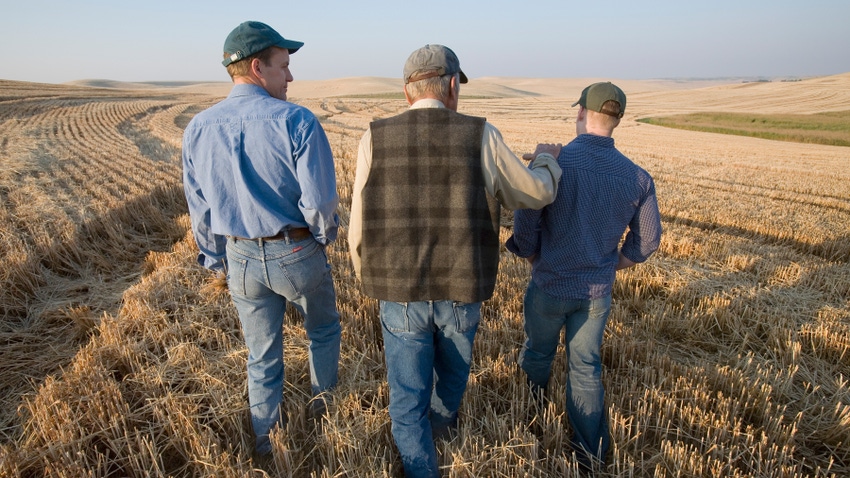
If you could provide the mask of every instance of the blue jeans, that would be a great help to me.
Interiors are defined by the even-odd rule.
[[[389,409],[394,440],[399,451],[407,478],[439,477],[434,438],[445,434],[456,427],[459,407],[466,388],[470,370],[474,338],[479,324],[481,303],[464,303],[448,301],[432,301],[401,303],[380,301],[380,311],[390,393]]]
[[[247,364],[249,403],[257,453],[264,454],[272,451],[268,434],[274,426],[285,422],[285,415],[281,416],[284,376],[283,349],[283,323],[287,300],[301,313],[309,341],[309,364],[312,394],[316,395],[335,386],[337,382],[341,331],[331,270],[323,247],[311,237],[294,243],[288,239],[275,241],[237,240],[230,238],[227,243],[227,281],[232,300],[238,313],[249,354]]]
[[[545,390],[548,384],[551,368],[560,339],[561,328],[565,328],[566,353],[568,365],[566,388],[566,407],[574,435],[571,443],[580,461],[589,465],[592,457],[603,462],[610,445],[610,434],[607,414],[604,402],[604,390],[601,379],[602,368],[600,352],[604,332],[611,305],[611,296],[589,300],[563,300],[550,296],[530,281],[524,300],[524,326],[527,338],[519,358],[519,365],[525,372],[530,383]]]

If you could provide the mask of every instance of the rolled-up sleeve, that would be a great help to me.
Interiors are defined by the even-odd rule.
[[[507,241],[505,245],[508,250],[519,257],[526,258],[540,253],[540,223],[542,210],[528,209],[521,209],[514,212],[513,234]]]
[[[643,197],[629,226],[629,230],[620,252],[628,259],[636,263],[644,262],[659,248],[662,231],[660,215],[655,188],[654,181],[650,178],[647,191]]]
[[[355,178],[352,190],[352,201],[348,226],[348,237],[349,251],[353,268],[357,277],[360,278],[361,264],[361,258],[360,249],[362,238],[362,193],[368,177],[370,169],[372,151],[371,138],[371,131],[367,130],[361,139],[358,150],[358,156],[356,166]]]

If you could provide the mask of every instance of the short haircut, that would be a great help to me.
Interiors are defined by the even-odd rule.
[[[253,59],[258,59],[265,65],[269,65],[270,59],[276,47],[272,46],[262,50],[252,55],[246,57],[236,62],[230,64],[226,66],[227,71],[231,78],[249,76],[251,69],[251,64]],[[225,52],[223,58],[229,58],[231,55]]]
[[[600,109],[601,113],[619,118],[621,110],[621,106],[619,102],[612,100],[605,101]]]
[[[588,110],[588,115],[593,117],[594,123],[605,128],[612,130],[620,123],[619,115],[621,110],[621,106],[617,101],[609,100],[604,102],[599,112]]]
[[[408,94],[413,101],[417,100],[429,93],[444,100],[448,97],[451,86],[451,78],[456,75],[444,75],[442,76],[428,78],[406,84],[405,87]]]

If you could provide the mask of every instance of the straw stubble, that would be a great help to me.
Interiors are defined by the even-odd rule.
[[[6,394],[0,403],[0,476],[259,476],[251,451],[245,383],[245,350],[237,316],[221,281],[199,267],[180,185],[179,136],[190,116],[216,100],[205,94],[167,90],[113,90],[44,85],[34,99],[32,84],[5,82],[0,127],[4,139],[0,216],[2,311],[0,373]],[[614,135],[619,148],[655,176],[666,234],[659,252],[646,264],[618,274],[613,307],[603,346],[604,380],[613,438],[612,454],[602,476],[844,476],[850,473],[850,268],[846,148],[786,143],[666,129],[635,123],[633,117],[674,111],[685,96],[693,109],[723,105],[724,88],[658,95],[651,91],[630,96],[631,113]],[[349,263],[345,236],[358,142],[369,121],[405,110],[403,99],[379,98],[296,98],[320,117],[335,153],[340,197],[341,239],[328,248],[343,326],[340,378],[329,413],[318,429],[303,414],[310,390],[305,336],[297,312],[288,309],[285,316],[286,408],[290,424],[273,435],[274,457],[270,467],[283,476],[399,476],[402,470],[391,437],[385,369],[376,301],[361,295]],[[436,442],[444,476],[579,476],[568,446],[570,430],[564,406],[566,363],[561,345],[553,369],[548,405],[536,405],[515,363],[522,340],[522,296],[531,271],[527,263],[503,250],[496,294],[483,306],[472,371],[456,437]],[[533,150],[535,142],[567,142],[572,136],[572,112],[565,97],[462,99],[460,112],[488,117],[518,154]],[[774,96],[795,93],[778,85],[757,85]],[[500,239],[510,235],[510,215],[506,215]],[[850,91],[850,76],[836,79]]]

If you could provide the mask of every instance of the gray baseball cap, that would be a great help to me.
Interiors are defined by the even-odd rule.
[[[617,102],[620,106],[620,113],[618,118],[622,118],[626,105],[626,95],[620,88],[610,82],[599,82],[590,85],[583,90],[579,100],[572,104],[572,106],[580,105],[589,110],[599,112],[603,112],[602,107],[605,102],[610,100]]]
[[[246,21],[237,26],[227,37],[224,44],[224,52],[227,56],[221,63],[226,66],[272,46],[287,49],[290,54],[294,53],[305,43],[292,40],[287,40],[267,24],[256,21]]]
[[[467,83],[468,79],[460,68],[459,61],[454,52],[450,49],[442,45],[429,44],[413,52],[407,60],[404,67],[403,76],[405,84],[428,78],[459,73],[460,83]]]

